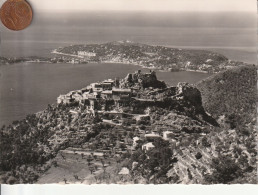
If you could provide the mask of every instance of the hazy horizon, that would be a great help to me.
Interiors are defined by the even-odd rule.
[[[37,0],[27,0],[31,5],[35,14],[36,13],[43,11],[55,12],[59,11],[63,12],[70,11],[68,12],[89,11],[155,11],[164,12],[168,11],[199,12],[257,12],[256,6],[256,0],[215,0],[217,1],[211,0],[164,0],[160,1],[156,0],[93,0],[72,0],[43,0],[45,1]],[[0,0],[0,5],[1,5],[7,0]]]
[[[10,57],[28,56],[35,55],[48,56],[51,50],[63,46],[73,44],[102,43],[122,40],[126,40],[153,45],[160,45],[172,47],[184,47],[205,49],[213,48],[218,52],[223,54],[230,58],[237,60],[254,61],[252,55],[256,49],[256,39],[257,33],[256,20],[257,14],[247,13],[236,13],[228,12],[220,13],[167,12],[158,13],[135,11],[137,12],[107,11],[84,11],[86,12],[68,13],[50,13],[46,14],[42,13],[35,14],[32,24],[26,29],[18,32],[11,31],[5,28],[1,28],[1,51],[0,55]],[[39,42],[46,49],[42,51],[38,51],[38,46]],[[244,54],[239,53],[240,49]],[[233,47],[234,52],[231,52]]]
[[[93,0],[72,0],[74,1],[66,0],[54,0],[56,1],[49,0],[39,1],[31,0],[27,2],[31,3],[35,10],[73,10],[77,11],[82,10],[117,10],[126,11],[130,10],[153,11],[193,11],[197,12],[202,11],[212,12],[223,11],[256,11],[256,7],[253,6],[256,0],[215,0],[217,1],[211,0],[164,0],[160,1],[154,0]]]
[[[91,25],[98,25],[98,21],[102,24],[109,25],[121,25],[125,26],[130,25],[137,25],[137,24],[142,26],[155,25],[166,27],[166,26],[175,27],[214,27],[237,28],[237,27],[244,28],[256,28],[256,23],[257,14],[249,12],[207,12],[156,12],[134,11],[101,11],[67,12],[52,12],[50,11],[46,12],[42,11],[35,15],[32,23],[32,27],[37,22],[45,20],[44,24],[46,22],[50,24],[55,22],[66,23],[73,20],[74,24],[77,24],[77,21],[86,22],[94,18],[94,22],[91,23]],[[108,23],[104,22],[109,19],[112,18],[112,21]],[[86,23],[84,24],[90,25]]]

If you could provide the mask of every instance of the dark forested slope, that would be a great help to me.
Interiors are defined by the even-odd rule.
[[[257,67],[249,65],[251,66],[243,66],[228,70],[215,75],[208,78],[202,81],[197,84],[197,88],[201,91],[203,104],[204,108],[213,116],[217,118],[220,116],[225,115],[226,118],[231,121],[231,127],[235,128],[234,127],[252,122],[255,117],[256,112],[257,92]]]

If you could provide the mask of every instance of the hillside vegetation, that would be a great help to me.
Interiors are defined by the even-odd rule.
[[[92,95],[93,89],[89,86],[63,97],[70,99],[69,103],[61,102],[57,105],[48,106],[46,110],[27,117],[23,120],[14,122],[9,126],[0,128],[0,182],[12,184],[17,183],[72,183],[76,182],[88,184],[97,183],[116,183],[123,184],[134,183],[150,184],[148,183],[161,184],[167,183],[176,184],[212,184],[257,183],[256,160],[257,151],[256,146],[255,116],[256,112],[256,68],[252,66],[243,66],[217,74],[203,81],[196,86],[186,83],[180,83],[176,86],[170,87],[158,80],[154,72],[148,73],[139,72],[128,74],[125,78],[115,82],[121,91],[131,89],[132,94],[105,98],[107,96],[95,98],[93,104],[87,99],[82,99],[86,95]]]
[[[231,128],[240,127],[246,124],[252,123],[253,125],[255,122],[256,107],[257,97],[257,67],[249,65],[251,66],[243,66],[222,72],[214,75],[198,83],[197,87],[200,91],[202,95],[202,100],[204,108],[213,116],[218,119],[221,117],[230,122]]]

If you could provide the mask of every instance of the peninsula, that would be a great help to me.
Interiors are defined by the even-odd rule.
[[[220,54],[206,50],[182,49],[173,48],[162,46],[153,46],[145,44],[136,43],[129,41],[118,41],[101,44],[73,45],[56,49],[51,53],[58,55],[53,61],[61,62],[76,63],[115,63],[139,65],[145,68],[153,69],[163,71],[194,71],[216,73],[237,66],[242,65],[245,63],[232,61]]]
[[[144,44],[136,43],[129,41],[116,41],[107,43],[99,44],[73,45],[56,49],[54,49],[51,53],[55,55],[51,57],[37,57],[37,56],[13,58],[8,58],[0,57],[0,65],[9,65],[23,62],[38,63],[52,63],[50,64],[61,63],[83,64],[92,63],[116,63],[137,65],[149,69],[160,71],[166,71],[170,72],[179,71],[193,71],[207,73],[217,73],[238,66],[247,65],[247,63],[237,61],[233,61],[222,55],[217,53],[205,50],[185,49],[181,49],[162,46],[155,46]]]

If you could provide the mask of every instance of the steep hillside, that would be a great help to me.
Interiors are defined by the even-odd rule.
[[[198,83],[197,87],[200,91],[202,95],[202,100],[204,108],[213,116],[216,118],[220,125],[221,132],[214,135],[208,138],[210,144],[214,144],[218,150],[221,150],[221,142],[227,148],[234,153],[234,159],[230,158],[228,154],[219,160],[215,158],[211,165],[217,170],[212,175],[212,177],[205,177],[210,182],[214,182],[214,179],[223,182],[223,179],[218,172],[226,172],[229,167],[225,164],[230,164],[231,168],[236,172],[240,170],[233,164],[235,156],[238,158],[237,162],[242,164],[241,166],[249,165],[246,168],[247,171],[243,173],[241,177],[237,179],[232,179],[234,176],[229,176],[228,179],[231,177],[232,183],[257,183],[255,178],[257,174],[256,170],[249,169],[251,164],[255,165],[257,152],[256,143],[257,134],[256,125],[256,116],[257,112],[256,108],[257,98],[257,67],[249,65],[251,66],[242,66],[216,74]],[[233,147],[232,143],[237,143]]]
[[[218,119],[221,117],[225,117],[230,123],[232,128],[244,125],[249,123],[254,122],[256,112],[257,92],[257,67],[249,65],[251,66],[242,66],[229,70],[220,73],[212,76],[198,83],[197,87],[200,91],[202,95],[202,99],[204,108],[213,116]]]
[[[27,117],[23,120],[14,122],[9,126],[0,128],[0,182],[12,184],[17,183],[84,183],[88,184],[95,183],[155,183],[159,184],[170,183],[192,184],[241,183],[256,183],[256,133],[251,118],[253,111],[241,120],[242,129],[235,120],[231,119],[223,108],[227,103],[233,106],[232,99],[226,100],[227,92],[232,93],[228,88],[235,75],[241,78],[242,84],[250,88],[252,81],[253,68],[244,67],[224,73],[223,82],[218,79],[216,83],[221,83],[220,87],[215,88],[223,101],[206,99],[210,91],[209,85],[200,84],[203,97],[199,89],[189,83],[180,83],[176,86],[169,86],[157,79],[155,72],[143,73],[139,71],[127,75],[125,79],[117,80],[108,79],[102,82],[92,84],[80,90],[73,91],[59,97],[57,105],[48,106],[46,110]],[[244,89],[240,82],[238,87],[246,92],[241,95],[241,100],[247,100],[255,89]],[[233,109],[243,114],[253,107],[243,104]],[[202,102],[205,102],[206,109],[213,108],[216,119],[206,112]],[[213,79],[222,76],[215,76],[207,80],[214,85]],[[212,101],[217,101],[217,111],[215,106]]]

